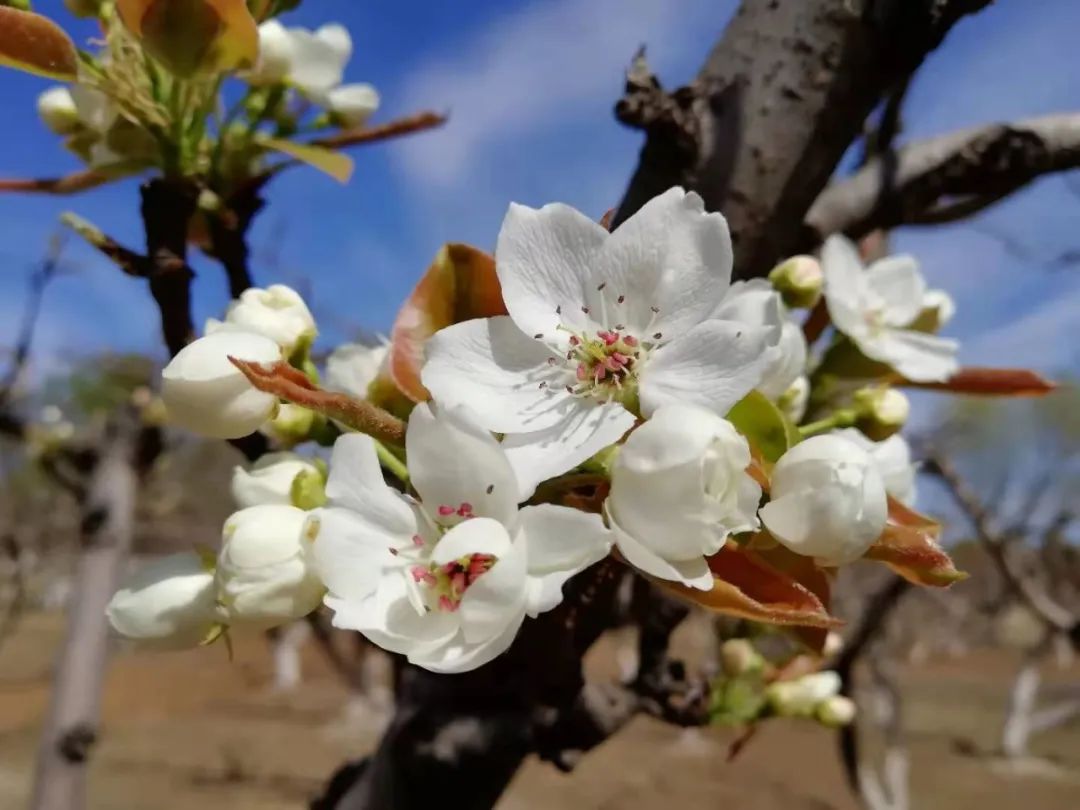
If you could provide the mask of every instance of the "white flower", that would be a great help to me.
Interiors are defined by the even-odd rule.
[[[272,626],[303,617],[318,607],[326,590],[309,564],[309,547],[304,535],[304,526],[308,513],[292,505],[267,504],[247,508],[233,514],[224,522],[223,545],[218,558],[217,575],[220,598],[230,622]]]
[[[265,336],[239,331],[223,331],[200,338],[184,347],[162,371],[162,396],[171,422],[206,436],[214,438],[237,438],[252,433],[274,414],[279,405],[276,396],[255,389],[228,358],[232,356],[239,359],[263,363],[275,362],[281,358],[281,348]]]
[[[837,728],[848,725],[853,722],[857,713],[857,707],[854,701],[844,695],[834,695],[821,703],[816,707],[815,714],[816,718],[823,724],[830,727]]]
[[[865,271],[854,244],[843,236],[835,235],[826,240],[822,253],[826,302],[830,317],[835,326],[850,338],[867,357],[890,365],[906,378],[920,382],[943,381],[957,371],[957,342],[912,329],[923,308],[926,285],[914,259],[909,256],[891,256],[873,262]]]
[[[387,359],[390,345],[385,342],[374,346],[367,346],[360,344],[343,344],[334,349],[326,361],[326,387],[331,390],[344,392],[359,398],[367,398],[369,385],[375,380]]]
[[[734,283],[711,317],[722,320],[735,321],[779,330],[779,342],[768,350],[769,357],[762,379],[755,387],[771,399],[776,400],[783,396],[795,381],[806,372],[808,348],[801,326],[792,320],[778,292],[764,279],[757,279],[750,281],[739,281]]]
[[[195,552],[169,555],[142,567],[130,577],[111,599],[106,610],[109,621],[116,632],[145,646],[163,649],[192,647],[209,638],[214,627],[221,619],[217,605],[213,570]]]
[[[371,438],[357,434],[344,434],[335,444],[326,492],[331,505],[313,512],[310,526],[316,567],[329,590],[325,603],[335,612],[335,626],[357,630],[384,648],[407,655],[412,663],[437,672],[461,672],[481,666],[509,648],[526,615],[536,616],[560,603],[562,584],[574,574],[607,555],[611,539],[599,516],[549,504],[517,509],[522,495],[503,450],[490,434],[441,407],[437,413],[426,403],[413,410],[407,430],[407,453],[411,480],[420,500],[404,496],[385,484]]]
[[[37,111],[40,118],[51,131],[59,135],[69,135],[79,130],[81,125],[79,114],[70,90],[67,86],[56,86],[48,89],[40,94],[37,101]]]
[[[231,484],[232,495],[238,506],[243,508],[265,504],[278,504],[293,505],[292,496],[292,486],[297,476],[305,473],[319,475],[319,469],[311,460],[290,452],[279,452],[262,455],[249,470],[239,465],[234,468]]]
[[[810,384],[807,376],[801,375],[795,379],[784,394],[777,400],[777,404],[787,418],[794,424],[799,424],[805,415],[808,404],[810,392]]]
[[[913,506],[916,499],[916,465],[912,464],[910,447],[907,441],[899,434],[895,434],[884,441],[876,442],[869,439],[854,427],[836,431],[836,435],[840,435],[858,445],[870,455],[882,479],[886,492],[907,506]]]
[[[497,271],[509,316],[465,321],[438,332],[430,341],[421,380],[439,402],[467,407],[488,430],[507,434],[503,442],[526,495],[540,482],[569,470],[616,441],[635,423],[637,413],[649,418],[662,404],[695,403],[722,414],[759,383],[770,354],[765,350],[778,339],[774,329],[710,318],[729,286],[732,257],[730,237],[722,215],[705,212],[700,196],[675,188],[654,199],[612,233],[567,205],[553,204],[538,210],[511,204],[497,241]]]
[[[284,82],[288,78],[293,62],[293,48],[292,39],[286,28],[276,19],[270,19],[260,24],[258,29],[259,37],[259,54],[256,66],[243,77],[252,84],[272,84]]]
[[[699,406],[667,405],[659,408],[650,420],[630,434],[620,450],[613,468],[611,493],[604,507],[619,550],[629,563],[651,575],[705,590],[712,589],[714,579],[705,558],[719,551],[730,534],[757,529],[756,512],[761,493],[760,486],[745,472],[752,459],[748,443],[728,421]]]
[[[823,703],[833,698],[839,693],[842,683],[838,674],[833,670],[812,673],[794,680],[773,682],[766,690],[766,695],[775,713],[786,716],[810,716]]]
[[[230,304],[224,322],[208,319],[205,330],[207,334],[228,331],[246,331],[263,335],[275,341],[287,354],[291,354],[302,340],[312,340],[317,333],[314,319],[303,299],[297,292],[285,285],[275,284],[265,289],[249,288]]]
[[[771,482],[771,500],[760,511],[761,520],[774,538],[794,552],[816,558],[824,565],[841,565],[860,558],[883,531],[887,516],[887,505],[884,485],[872,458],[855,443],[835,435],[822,435],[803,440],[780,458],[773,470]]]

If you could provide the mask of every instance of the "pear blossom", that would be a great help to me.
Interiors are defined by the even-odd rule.
[[[916,465],[912,463],[910,446],[903,436],[896,434],[880,442],[872,441],[855,428],[847,428],[834,432],[858,445],[870,455],[875,464],[884,484],[887,493],[905,505],[913,506],[916,499]]]
[[[222,618],[217,604],[213,565],[207,565],[196,552],[188,552],[166,556],[139,568],[112,597],[105,611],[111,625],[117,633],[144,646],[161,649],[177,649],[195,646],[209,637]]]
[[[838,695],[842,685],[841,679],[835,671],[827,670],[809,674],[793,680],[773,682],[766,690],[766,697],[775,713],[785,716],[810,716],[823,704]]]
[[[317,608],[326,591],[310,564],[310,551],[303,531],[308,512],[290,505],[264,504],[243,509],[229,517],[224,524],[222,549],[219,554],[216,572],[220,599],[230,623],[238,622],[269,627],[301,618]]]
[[[665,403],[697,404],[722,414],[759,383],[772,356],[765,350],[779,339],[775,328],[712,318],[729,286],[732,261],[731,239],[723,216],[705,212],[701,197],[676,187],[650,201],[612,233],[568,205],[552,204],[537,210],[512,203],[498,237],[496,269],[509,315],[458,323],[436,333],[429,342],[421,380],[438,402],[467,408],[484,428],[505,435],[503,443],[526,496],[540,482],[565,472],[618,440],[640,416],[649,417]]]
[[[184,347],[162,371],[162,397],[171,423],[212,438],[239,438],[255,431],[277,411],[278,401],[275,396],[255,389],[238,369],[230,362],[229,357],[263,363],[275,362],[281,358],[281,348],[272,340],[262,335],[241,331],[221,331],[196,340]]]
[[[760,278],[749,281],[738,281],[733,284],[713,314],[714,318],[766,327],[779,331],[779,339],[776,344],[768,349],[769,357],[762,379],[755,387],[771,399],[776,400],[783,396],[799,376],[806,372],[808,348],[801,326],[792,319],[778,291],[768,282]]]
[[[458,672],[475,669],[509,648],[527,614],[533,617],[558,605],[564,581],[609,553],[610,535],[599,516],[552,504],[517,508],[523,495],[505,453],[491,434],[468,421],[464,414],[422,403],[411,413],[406,438],[410,480],[418,497],[406,496],[385,484],[372,439],[359,433],[342,435],[334,446],[326,492],[330,505],[312,512],[308,528],[316,569],[329,590],[324,603],[334,611],[334,626],[357,630],[385,649],[407,655],[412,663],[436,672]]]
[[[263,335],[275,341],[287,354],[291,354],[301,342],[313,340],[317,333],[315,321],[303,298],[293,289],[285,285],[275,284],[265,289],[249,288],[230,304],[224,322],[211,319],[207,321],[205,331],[207,335],[223,331],[245,331]]]
[[[857,444],[833,433],[806,439],[785,453],[773,469],[769,502],[760,511],[760,518],[771,535],[784,546],[799,554],[816,558],[823,565],[835,566],[852,562],[862,556],[883,531],[888,516],[885,487],[874,460]]]
[[[919,382],[943,381],[957,371],[957,343],[916,329],[916,322],[923,309],[926,284],[914,259],[909,256],[890,256],[874,262],[864,269],[855,245],[843,236],[833,235],[826,240],[822,253],[822,263],[825,276],[825,298],[830,317],[834,325],[852,340],[866,357],[888,364],[906,378]]]
[[[305,474],[322,476],[319,469],[312,460],[291,452],[279,452],[263,455],[249,469],[238,465],[234,468],[231,484],[232,495],[238,506],[243,508],[265,504],[278,504],[293,505],[292,490],[297,477]]]
[[[387,359],[390,345],[384,341],[377,345],[369,346],[358,344],[343,344],[334,349],[326,360],[325,386],[331,390],[340,391],[361,398],[367,398],[369,386],[375,380]]]
[[[761,488],[746,471],[751,461],[749,445],[730,422],[699,406],[665,404],[648,421],[632,433],[620,449],[612,471],[611,492],[604,509],[620,553],[632,565],[653,576],[705,590],[713,588],[714,579],[705,558],[719,551],[731,534],[756,529]]]

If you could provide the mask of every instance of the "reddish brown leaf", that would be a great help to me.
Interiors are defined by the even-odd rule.
[[[1022,369],[971,367],[963,368],[946,381],[934,383],[918,383],[901,378],[895,383],[901,386],[968,394],[996,396],[1042,396],[1056,389],[1057,384],[1030,370]]]
[[[658,584],[688,600],[715,611],[771,624],[832,629],[842,623],[832,617],[818,596],[791,576],[771,566],[757,553],[729,544],[708,560],[715,577],[713,589],[708,592],[657,579]]]
[[[885,563],[896,573],[914,584],[938,587],[946,587],[967,578],[967,574],[956,569],[950,557],[937,542],[941,527],[934,521],[889,497],[889,520],[882,535],[866,553],[865,558]]]
[[[230,357],[230,361],[243,372],[254,387],[314,411],[382,441],[398,445],[404,445],[405,424],[396,417],[367,401],[353,398],[345,394],[324,391],[313,384],[304,373],[282,361],[272,364],[261,364]]]
[[[831,603],[831,593],[832,577],[830,572],[817,566],[812,558],[797,554],[774,542],[772,547],[756,550],[762,559],[776,569],[788,575],[816,596],[823,606],[828,607]],[[824,648],[828,632],[828,628],[814,627],[796,627],[793,632],[809,649],[820,655]]]
[[[76,79],[78,70],[77,51],[70,37],[57,25],[45,16],[33,12],[19,10],[6,6],[0,6],[0,64],[54,79],[70,81]]]
[[[493,258],[488,254],[465,244],[451,243],[443,246],[433,262],[399,312],[391,332],[390,373],[396,385],[415,402],[425,401],[431,397],[419,380],[426,341],[436,332],[445,327],[462,321],[506,314]]]

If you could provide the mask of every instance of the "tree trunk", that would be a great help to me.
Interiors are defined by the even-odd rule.
[[[1002,751],[1007,758],[1014,759],[1025,757],[1028,750],[1027,746],[1031,731],[1031,720],[1034,712],[1041,680],[1040,665],[1042,654],[1041,650],[1027,655],[1010,692],[1007,714],[1002,734]]]

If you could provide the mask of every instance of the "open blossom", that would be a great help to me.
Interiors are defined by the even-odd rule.
[[[676,187],[649,202],[612,233],[570,207],[556,203],[537,210],[513,204],[504,221],[497,244],[497,271],[509,316],[467,321],[441,330],[430,341],[421,380],[438,402],[467,408],[487,430],[507,434],[503,443],[526,495],[541,481],[567,471],[618,440],[641,415],[649,417],[664,403],[695,403],[722,415],[759,382],[771,357],[766,349],[778,339],[775,329],[711,317],[729,287],[732,259],[730,236],[722,215],[705,212],[701,197]]]
[[[287,354],[291,354],[301,341],[313,339],[317,333],[315,321],[303,298],[295,291],[286,285],[276,284],[265,289],[249,288],[230,304],[224,322],[211,319],[206,323],[206,334],[241,330],[263,335],[275,341]]]
[[[884,441],[876,442],[869,439],[856,429],[846,428],[835,433],[857,444],[871,456],[883,481],[887,493],[906,505],[913,506],[916,499],[916,466],[912,463],[910,445],[900,434],[895,434]]]
[[[834,435],[824,435],[806,439],[784,454],[773,468],[769,502],[760,511],[761,520],[774,538],[796,553],[815,558],[823,565],[842,565],[860,558],[881,534],[887,519],[886,492],[880,475],[871,456],[850,440]]]
[[[322,475],[312,460],[290,452],[279,452],[263,455],[249,468],[238,466],[234,468],[231,484],[232,495],[238,506],[243,508],[265,504],[278,504],[293,505],[292,493],[295,480],[300,475]]]
[[[699,406],[667,405],[658,409],[651,419],[628,436],[613,467],[611,493],[604,507],[619,550],[628,562],[650,575],[706,590],[713,586],[713,578],[705,558],[719,551],[730,534],[757,529],[756,512],[762,489],[746,471],[752,457],[746,439],[726,420]]]
[[[353,45],[349,31],[339,24],[327,24],[314,31],[300,27],[287,28],[272,18],[259,26],[260,57],[255,69],[246,76],[253,84],[288,83],[308,98],[333,112],[345,126],[356,126],[363,123],[379,106],[380,98],[374,87],[365,83],[343,84],[344,69],[352,54]]]
[[[281,358],[281,348],[272,340],[262,335],[241,331],[220,331],[192,342],[182,349],[162,371],[162,397],[171,423],[212,438],[238,438],[252,433],[274,414],[278,407],[278,399],[273,395],[255,389],[241,372],[229,361],[228,357],[263,363],[273,363]]]
[[[518,509],[521,492],[504,451],[488,432],[469,423],[460,415],[424,404],[413,410],[406,433],[410,478],[419,498],[408,498],[385,484],[371,437],[346,433],[335,444],[326,492],[331,504],[313,512],[308,528],[317,569],[329,590],[325,603],[335,612],[334,625],[359,631],[384,648],[407,655],[412,663],[437,672],[464,672],[490,661],[509,647],[525,617],[549,610],[561,601],[561,586],[570,576],[607,555],[611,539],[599,516],[549,504]]]
[[[142,567],[133,574],[113,596],[106,610],[111,625],[117,633],[144,646],[161,649],[178,649],[195,646],[208,638],[222,617],[217,605],[213,566],[205,564],[196,552],[169,555]]]
[[[373,346],[367,346],[360,344],[342,344],[332,351],[326,362],[325,384],[328,389],[347,393],[360,398],[367,398],[370,384],[374,381],[386,360],[390,345],[384,342]]]
[[[916,322],[923,310],[926,285],[914,259],[909,256],[890,256],[874,262],[864,269],[855,245],[843,236],[835,235],[827,239],[821,255],[825,276],[825,298],[831,320],[839,330],[848,336],[867,357],[888,364],[908,379],[920,382],[944,381],[957,370],[957,342],[916,330]]]

